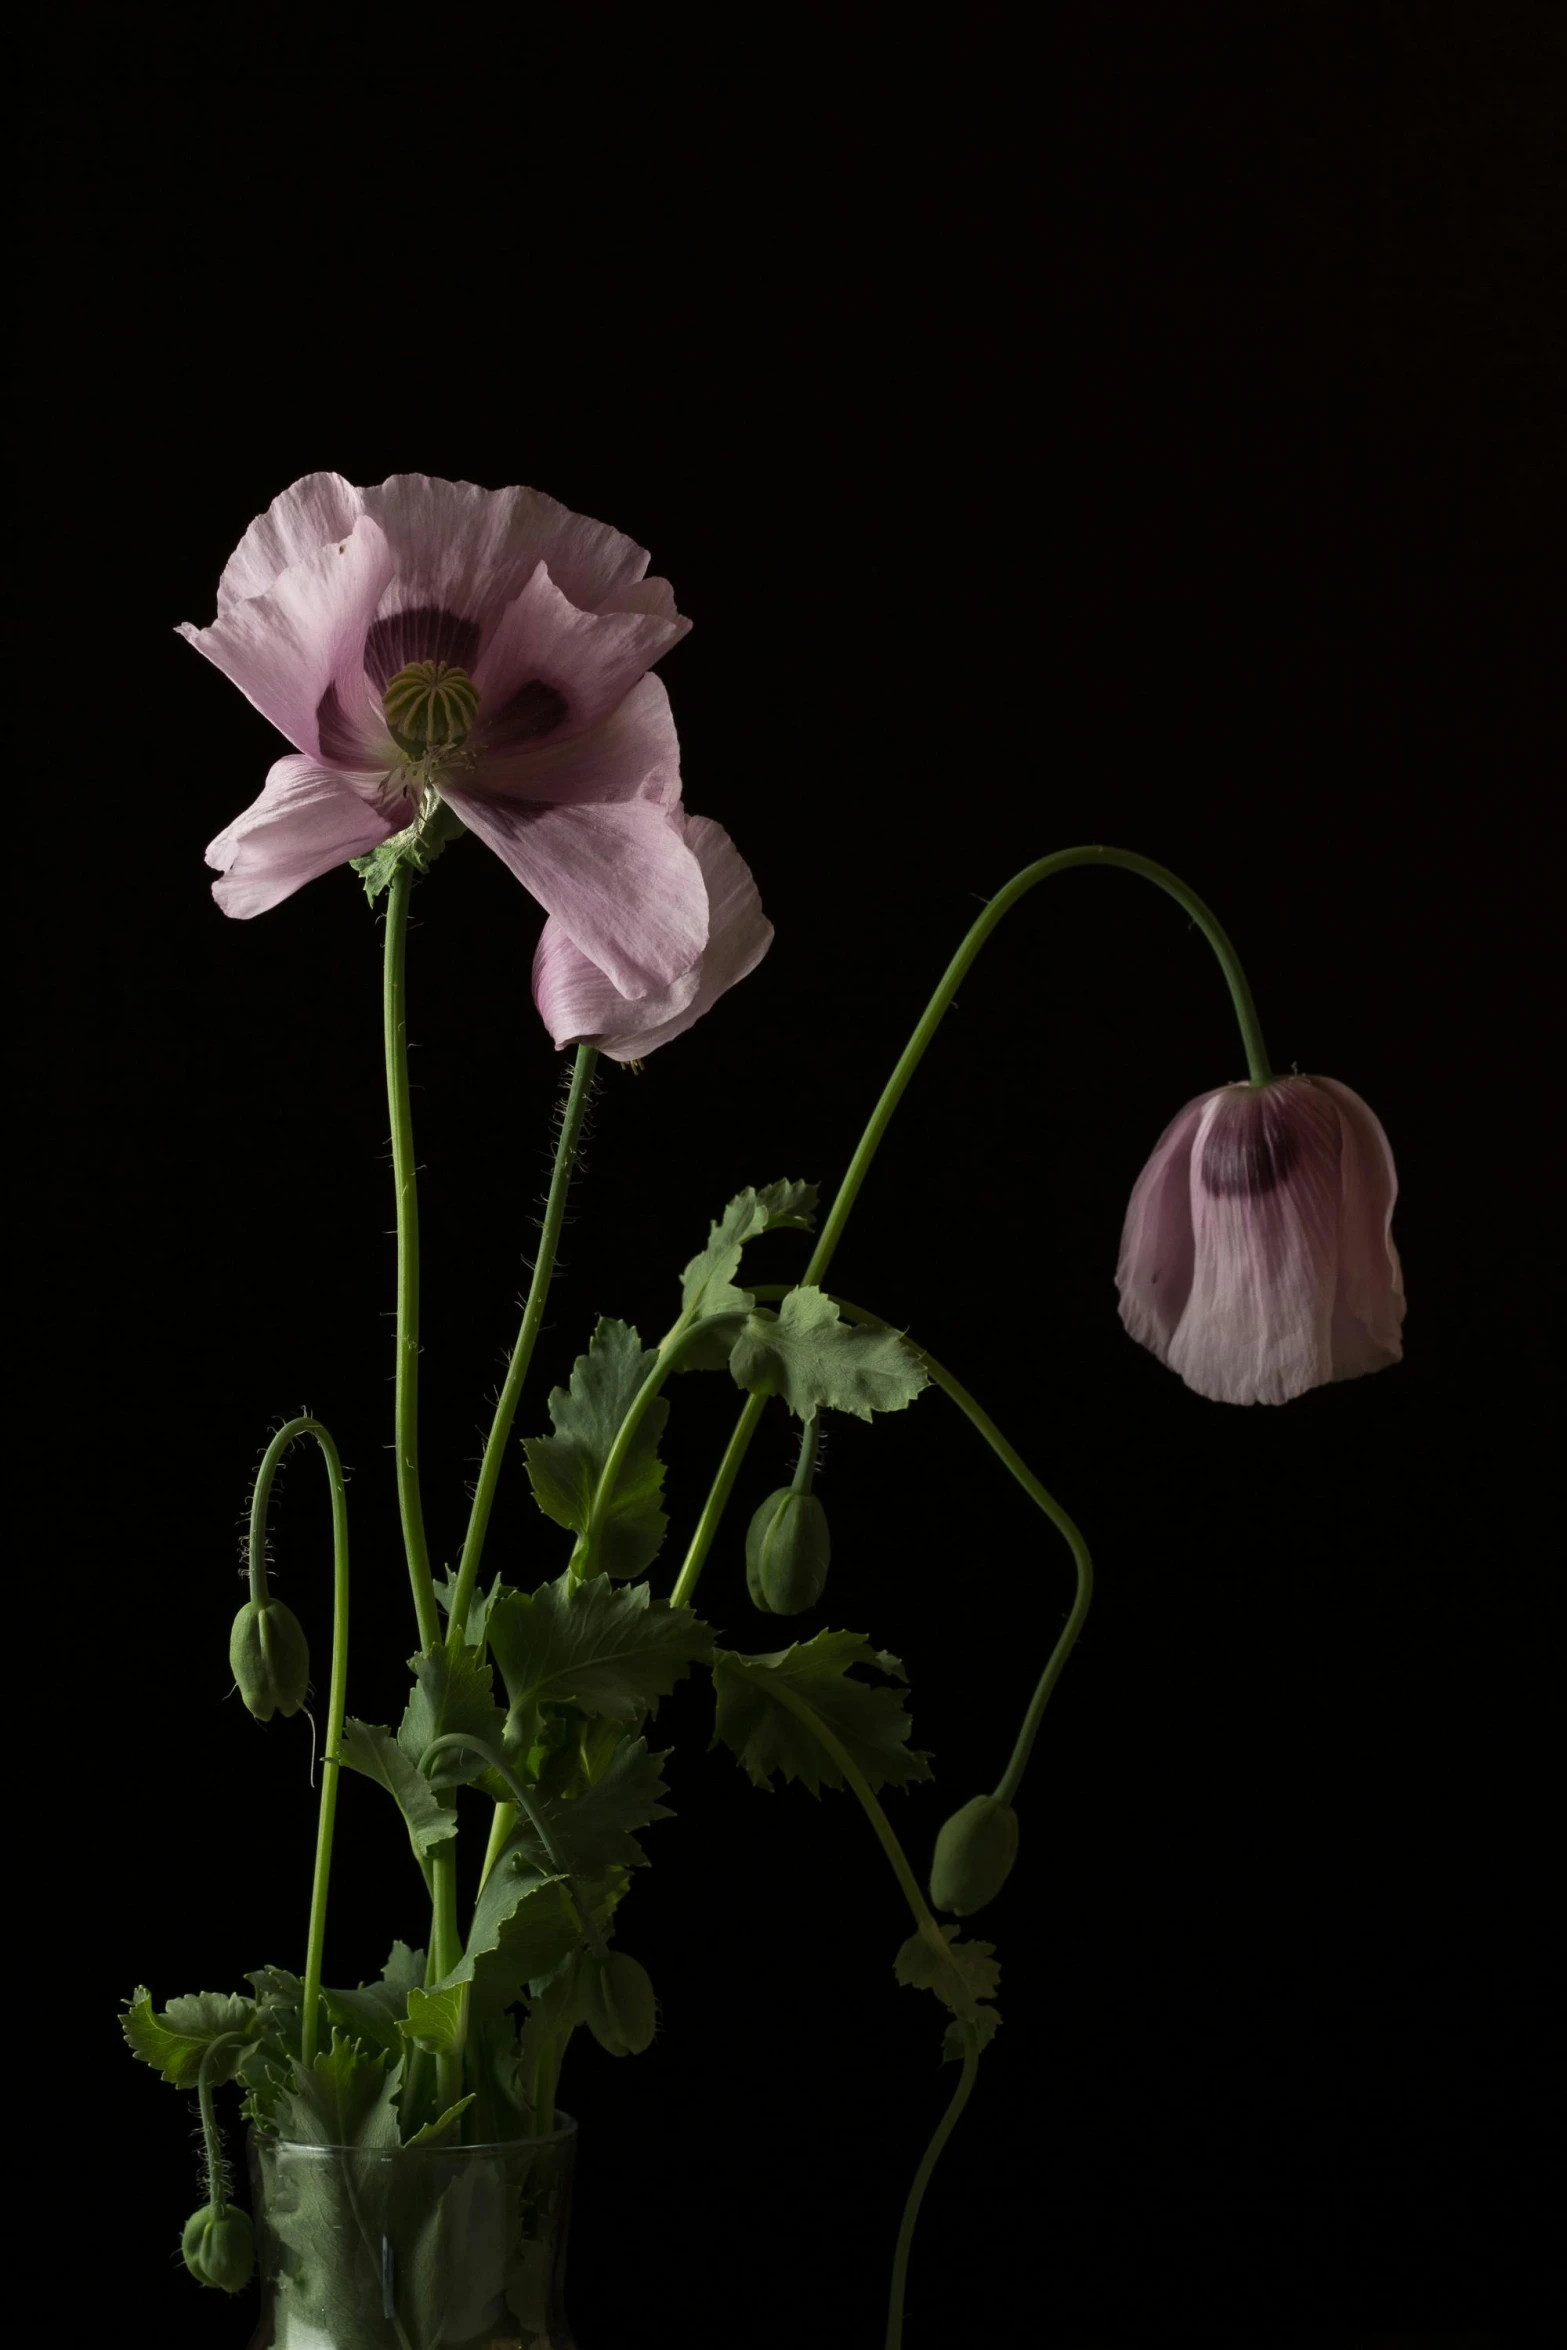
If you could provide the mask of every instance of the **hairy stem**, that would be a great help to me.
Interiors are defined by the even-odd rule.
[[[384,1039],[397,1217],[397,1281],[395,1415],[395,1456],[399,1508],[421,1646],[427,1652],[440,1645],[440,1629],[422,1510],[418,1441],[419,1314],[420,1300],[418,1207],[408,1057],[406,1005],[406,944],[412,875],[405,864],[397,869],[387,893],[384,968]]]
[[[349,1558],[346,1487],[340,1457],[331,1433],[319,1422],[303,1415],[286,1423],[270,1441],[258,1471],[250,1507],[249,1572],[252,1598],[264,1602],[268,1596],[266,1549],[269,1508],[276,1472],[287,1447],[305,1437],[319,1446],[328,1474],[332,1502],[334,1565],[333,1640],[315,1862],[302,1997],[302,2060],[309,2066],[317,2047],[321,1980],[346,1692],[348,1649]]]
[[[577,1050],[572,1078],[561,1120],[541,1237],[518,1337],[511,1356],[480,1469],[448,1621],[448,1642],[457,1647],[463,1642],[494,1499],[505,1459],[506,1447],[544,1312],[554,1270],[570,1182],[598,1058],[595,1048],[582,1044]]]

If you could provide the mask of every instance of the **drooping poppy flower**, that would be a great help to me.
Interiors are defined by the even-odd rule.
[[[650,666],[688,631],[666,580],[646,577],[649,554],[624,535],[526,487],[497,491],[410,474],[365,490],[327,472],[301,479],[252,524],[220,580],[216,622],[179,631],[280,728],[296,750],[272,766],[259,798],[208,847],[217,904],[237,918],[266,911],[318,876],[426,824],[444,806],[502,859],[549,915],[540,959],[556,969],[567,947],[594,974],[596,1026],[608,1037],[641,1035],[643,1052],[676,1033],[758,960],[772,937],[748,873],[720,828],[682,811],[678,745],[666,691]]]
[[[1135,1185],[1124,1224],[1117,1276],[1121,1316],[1129,1332],[1205,1397],[1236,1403],[1281,1403],[1329,1381],[1352,1378],[1399,1361],[1405,1304],[1399,1258],[1390,1233],[1398,1180],[1386,1135],[1370,1107],[1348,1087],[1324,1077],[1291,1076],[1258,1088],[1229,1085],[1191,1100],[1168,1126]]]

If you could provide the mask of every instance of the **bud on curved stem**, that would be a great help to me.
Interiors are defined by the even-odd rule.
[[[216,2055],[246,2037],[242,2034],[226,2034],[212,2041],[202,2055],[197,2084],[203,2147],[203,2165],[208,2201],[188,2220],[182,2233],[181,2252],[187,2270],[201,2284],[233,2294],[242,2290],[249,2280],[255,2263],[250,2218],[227,2202],[226,2165],[215,2114],[212,2075]]]
[[[297,1695],[285,1702],[296,1685],[285,1681],[273,1701],[286,1716],[302,1703],[309,1670],[305,1638],[292,1614],[269,1595],[266,1560],[268,1510],[276,1470],[288,1446],[306,1436],[318,1445],[327,1468],[332,1501],[334,1565],[333,1644],[314,1875],[302,1994],[301,2053],[306,2066],[314,2061],[318,2037],[320,1994],[336,1802],[346,1698],[349,1563],[346,1487],[336,1443],[324,1425],[304,1415],[287,1422],[270,1441],[258,1471],[251,1506],[249,1556],[251,1599],[235,1624],[234,1641],[248,1670],[253,1657],[267,1658],[269,1638],[276,1654],[291,1660],[297,1675]],[[231,1662],[250,1710],[268,1718],[253,1701],[231,1645]]]
[[[998,1894],[1016,1859],[1019,1840],[1018,1821],[1012,1807],[988,1795],[976,1796],[949,1817],[938,1834],[930,1879],[930,1892],[933,1905],[959,1916],[972,1915]]]

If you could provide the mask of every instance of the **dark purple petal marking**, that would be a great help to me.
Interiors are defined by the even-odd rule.
[[[439,606],[417,606],[375,619],[366,635],[364,664],[378,697],[395,675],[416,661],[441,661],[471,672],[476,662],[482,637],[479,624]]]
[[[511,750],[538,740],[555,730],[567,714],[568,702],[555,688],[540,680],[530,680],[521,685],[493,715],[485,713],[483,729],[485,751]]]
[[[1213,1197],[1263,1197],[1280,1187],[1299,1156],[1299,1137],[1276,1087],[1234,1097],[1219,1107],[1204,1141],[1198,1171],[1203,1188]]]

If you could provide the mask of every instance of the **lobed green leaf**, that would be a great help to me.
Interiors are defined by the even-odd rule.
[[[682,1322],[750,1309],[754,1301],[749,1293],[732,1285],[746,1243],[776,1225],[806,1230],[812,1229],[818,1188],[812,1184],[782,1180],[757,1190],[749,1187],[730,1200],[722,1216],[711,1225],[707,1246],[687,1263],[682,1273]]]
[[[651,1712],[694,1663],[710,1654],[712,1633],[690,1610],[653,1599],[647,1584],[615,1585],[606,1577],[574,1578],[569,1570],[532,1593],[512,1592],[499,1603],[490,1621],[490,1645],[511,1702],[505,1731],[508,1755],[532,1748],[542,1735],[541,1707],[571,1704],[588,1714],[623,1722]]]
[[[401,1810],[416,1855],[423,1861],[434,1847],[457,1833],[455,1806],[450,1796],[440,1793],[417,1767],[417,1758],[410,1759],[391,1730],[349,1718],[344,1724],[340,1753],[343,1765],[376,1781],[389,1791]]]
[[[816,1287],[803,1285],[787,1293],[775,1313],[755,1307],[739,1332],[729,1358],[731,1373],[738,1385],[754,1393],[781,1396],[791,1411],[804,1420],[823,1409],[841,1410],[868,1421],[874,1412],[902,1409],[930,1382],[921,1360],[900,1333],[842,1321],[835,1303]]]
[[[255,2003],[241,1995],[203,1992],[174,1998],[164,2011],[155,2011],[147,1988],[138,1985],[120,2020],[122,2032],[133,2054],[159,2072],[164,2080],[181,2089],[195,2089],[203,2060],[214,2041],[238,2033],[247,2041],[255,2039],[258,2029]],[[235,2078],[246,2049],[238,2042],[217,2053],[208,2077],[215,2087]]]
[[[1001,1969],[994,1958],[994,1944],[987,1942],[964,1943],[959,1926],[936,1925],[945,1947],[939,1952],[925,1934],[917,1933],[902,1944],[893,1963],[898,1982],[932,1991],[952,2013],[955,2020],[947,2026],[941,2046],[944,2060],[961,2060],[965,2054],[964,2022],[975,2028],[982,2053],[1002,2021],[998,2010],[983,2003],[994,1997]]]
[[[323,1989],[329,2024],[364,2045],[395,2059],[403,2053],[401,2026],[412,1993],[425,1982],[426,1955],[397,1940],[378,1981],[349,1990]]]
[[[568,1389],[554,1388],[548,1401],[554,1435],[526,1440],[524,1449],[535,1498],[547,1517],[580,1535],[585,1533],[612,1446],[634,1399],[658,1359],[656,1350],[644,1350],[637,1332],[622,1322],[600,1319],[586,1355],[577,1360]],[[598,1562],[609,1575],[624,1578],[640,1574],[658,1553],[668,1524],[660,1503],[664,1470],[656,1450],[669,1412],[666,1398],[658,1396],[643,1415],[602,1517]]]
[[[367,2050],[334,2029],[329,2047],[319,2052],[311,2066],[295,2065],[290,2083],[277,2096],[275,2104],[277,2134],[289,2142],[312,2145],[396,2148],[400,2143],[396,2098],[401,2067],[388,2068],[385,2052]]]
[[[646,1858],[631,1831],[673,1815],[658,1799],[667,1791],[660,1771],[668,1753],[650,1753],[643,1738],[621,1740],[596,1782],[568,1799],[541,1793],[537,1802],[560,1865],[575,1878],[599,1878],[614,1868],[646,1865]],[[542,1875],[555,1867],[532,1821],[523,1816],[503,1850],[516,1853]]]
[[[440,1736],[461,1733],[499,1749],[506,1716],[495,1700],[491,1666],[476,1648],[465,1647],[454,1657],[444,1649],[423,1652],[407,1660],[416,1680],[396,1740],[405,1759],[417,1769],[430,1745]],[[478,1757],[460,1750],[438,1756],[427,1778],[436,1789],[447,1789],[471,1782],[485,1767]]]
[[[713,1659],[717,1712],[713,1743],[727,1743],[756,1785],[770,1787],[773,1773],[801,1781],[814,1793],[844,1784],[840,1765],[801,1716],[777,1692],[784,1687],[825,1725],[875,1789],[929,1778],[929,1756],[907,1745],[911,1730],[902,1692],[854,1677],[850,1668],[861,1664],[902,1682],[902,1663],[855,1633],[822,1631],[810,1640],[770,1654],[750,1657],[716,1648]]]

